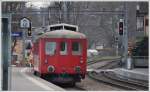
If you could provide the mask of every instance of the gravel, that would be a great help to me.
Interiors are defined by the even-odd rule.
[[[123,91],[123,89],[118,89],[120,88],[113,87],[109,85],[107,85],[103,83],[96,81],[92,79],[87,76],[86,77],[86,78],[79,83],[76,83],[76,85],[85,89],[88,91]]]

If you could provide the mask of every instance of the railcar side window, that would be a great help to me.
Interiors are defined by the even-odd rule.
[[[56,42],[46,42],[45,49],[46,55],[54,55],[56,50]]]
[[[60,45],[60,54],[62,55],[66,55],[67,53],[67,43],[65,42],[61,42]]]
[[[50,27],[50,31],[59,30],[63,29],[63,26],[52,26],[54,27]]]
[[[73,42],[72,45],[72,54],[75,55],[81,55],[81,50],[82,52],[81,48],[82,50],[81,45],[81,43],[77,42]]]

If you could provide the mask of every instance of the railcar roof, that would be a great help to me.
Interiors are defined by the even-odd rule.
[[[53,31],[47,32],[41,35],[40,38],[86,38],[86,36],[84,34],[77,32],[66,30],[57,30]]]

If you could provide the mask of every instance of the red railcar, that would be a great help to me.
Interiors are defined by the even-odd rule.
[[[39,76],[45,77],[45,76],[55,82],[66,83],[70,82],[73,83],[80,81],[85,78],[86,70],[87,52],[87,40],[85,35],[81,33],[67,30],[57,30],[53,31],[47,32],[41,35],[35,42],[33,46],[34,50],[33,49],[34,65],[34,69],[35,73],[41,75]]]

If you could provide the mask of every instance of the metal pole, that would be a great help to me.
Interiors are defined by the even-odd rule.
[[[127,2],[125,2],[124,5],[124,11],[125,9],[124,14],[124,36],[123,34],[124,42],[123,40],[124,44],[123,42],[124,48],[124,52],[123,57],[124,55],[124,61],[127,66],[127,64],[128,50],[128,13],[127,6]]]
[[[49,6],[48,8],[48,22],[49,26],[51,23],[50,22],[51,14],[50,11],[51,13],[51,8]]]
[[[58,13],[59,18],[58,23],[61,23],[62,21],[62,10],[61,12],[62,6],[60,1],[59,4],[59,15]],[[51,13],[52,15],[52,12]],[[56,15],[56,12],[55,13]]]
[[[23,35],[22,33],[23,38],[22,36],[23,42],[22,46],[23,44],[23,59],[22,63],[24,66],[25,58],[25,30],[23,28]]]
[[[64,18],[63,22],[68,23],[69,22],[68,19],[69,15],[68,17],[68,6],[67,8],[68,2],[67,1],[65,2],[63,2],[63,20]]]
[[[116,47],[116,56],[120,56],[118,54],[118,42],[117,40]]]
[[[2,62],[0,62],[0,80],[2,80]],[[2,89],[2,81],[0,81],[0,92]],[[2,46],[0,44],[0,51],[2,51]],[[2,55],[0,55],[0,60],[2,60]],[[2,32],[0,32],[0,36],[2,37]],[[0,18],[0,21],[3,21],[1,19],[3,18]],[[2,43],[1,39],[0,42],[1,43]],[[1,2],[0,5],[1,7]],[[1,25],[0,26],[2,29]],[[1,12],[1,8],[0,10]]]
[[[46,15],[42,13],[42,9],[43,10],[45,9],[41,8],[42,17],[42,23],[43,21],[42,25],[44,28],[45,24],[45,16],[43,15]]]
[[[22,34],[22,38],[23,42],[22,46],[23,50],[23,59],[22,63],[24,66],[25,58],[25,35],[26,37],[25,33],[25,29],[21,30],[23,31]],[[23,18],[25,15],[25,10],[26,8],[24,6],[23,13]]]
[[[2,80],[2,75],[3,77],[2,72],[2,62],[0,62],[0,80]],[[0,92],[2,89],[2,81],[0,81]],[[2,37],[2,32],[0,32],[0,36]],[[0,55],[0,60],[2,60],[2,57]],[[2,51],[1,46],[0,47],[0,51]],[[0,22],[1,20],[3,18],[0,18]],[[0,39],[0,44],[2,42]],[[1,24],[0,26],[1,28]]]
[[[1,69],[3,69],[2,74],[3,75],[2,78],[2,90],[3,90],[7,91],[9,86],[9,78],[8,76],[10,73],[11,72],[7,70],[9,70],[9,64],[11,60],[11,54],[10,39],[11,41],[10,34],[10,17],[6,17],[8,18],[2,18],[2,27],[3,25],[2,29],[3,27],[2,36],[2,44],[3,42],[2,49],[2,62],[3,60],[2,65],[3,68]]]
[[[12,56],[11,58],[12,55],[11,50],[12,52],[11,47],[11,40],[12,42],[11,33],[11,24],[12,18],[12,14],[10,14],[9,27],[9,31],[10,29],[9,33],[9,37],[10,37],[8,42],[9,46],[8,44],[9,53],[8,51],[9,55],[9,59],[7,60],[9,60],[8,65],[8,90],[11,90],[11,84],[12,80],[11,82],[12,78],[12,66],[11,68]]]

